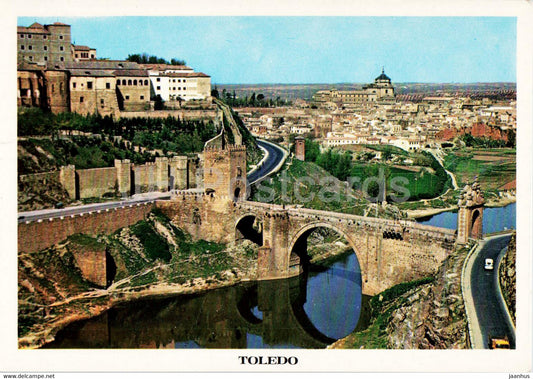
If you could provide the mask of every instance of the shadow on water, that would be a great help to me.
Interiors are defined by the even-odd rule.
[[[361,277],[354,253],[329,262],[329,266],[312,265],[302,275],[288,279],[245,283],[200,294],[147,299],[118,305],[98,317],[74,323],[61,330],[53,341],[43,348],[294,348],[321,349],[354,331],[365,329],[368,322],[368,297],[361,294]]]

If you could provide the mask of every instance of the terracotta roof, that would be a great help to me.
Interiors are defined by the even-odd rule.
[[[51,25],[62,26],[69,26],[71,25],[59,22],[55,22]]]
[[[43,27],[41,26],[43,25],[37,24],[41,27],[29,27],[17,26],[17,32],[20,33],[40,34],[50,34],[50,32]]]
[[[89,61],[71,62],[65,64],[65,68],[71,69],[108,70],[135,69],[139,69],[139,65],[134,62],[123,61],[113,60],[93,60]]]
[[[75,50],[80,51],[84,51],[95,50],[87,46],[81,45],[71,45],[73,46]]]
[[[123,70],[117,70],[113,71],[113,74],[118,77],[120,76],[131,77],[148,77],[148,73],[146,70],[142,69],[125,69]]]
[[[185,65],[178,65],[158,64],[139,64],[142,66],[147,69],[152,70],[191,70],[193,69]]]
[[[184,73],[169,73],[161,75],[161,76],[176,77],[211,77],[201,72],[186,72]]]
[[[71,76],[75,76],[80,77],[78,76],[91,77],[114,77],[114,73],[108,70],[97,70],[75,69],[69,69],[68,71],[70,72]]]

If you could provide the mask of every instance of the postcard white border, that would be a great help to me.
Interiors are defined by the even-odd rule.
[[[518,38],[517,47],[518,133],[517,175],[518,195],[517,226],[518,232],[517,349],[509,352],[462,350],[430,351],[410,350],[151,350],[17,350],[17,293],[16,190],[16,85],[15,80],[16,54],[4,54],[1,72],[3,99],[0,105],[4,121],[0,127],[0,161],[2,169],[2,183],[0,187],[2,244],[0,285],[3,295],[0,317],[0,371],[46,372],[77,371],[122,372],[129,371],[198,372],[220,371],[241,372],[408,372],[531,372],[532,347],[531,289],[532,267],[532,167],[533,49],[533,22],[531,2],[514,0],[484,1],[381,1],[371,2],[330,0],[326,1],[205,1],[153,1],[125,0],[115,1],[95,0],[84,2],[61,0],[28,0],[16,5],[12,2],[2,8],[3,50],[15,52],[15,31],[18,16],[92,16],[151,15],[155,16],[230,15],[401,16],[503,16],[517,17]],[[296,355],[299,360],[298,366],[241,366],[238,362],[238,355]]]

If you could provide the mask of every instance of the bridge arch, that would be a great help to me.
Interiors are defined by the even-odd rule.
[[[306,247],[307,238],[312,232],[318,228],[323,228],[330,229],[334,231],[345,239],[354,253],[358,262],[361,272],[361,288],[364,294],[365,280],[362,279],[366,277],[365,273],[366,269],[366,265],[361,252],[357,247],[356,241],[345,231],[341,228],[328,222],[321,221],[317,221],[305,225],[298,230],[289,240],[287,261],[289,266],[289,272],[294,273],[296,269],[295,266],[298,265],[300,270],[302,262],[301,261],[302,257],[297,255],[295,248],[298,249],[298,245],[299,243],[301,248]],[[305,258],[304,259],[308,258],[308,254]]]
[[[235,240],[247,239],[255,243],[260,246],[263,246],[263,239],[262,220],[255,214],[250,212],[243,215],[237,219],[234,226],[235,236]]]

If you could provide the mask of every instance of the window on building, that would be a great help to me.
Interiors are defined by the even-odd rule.
[[[74,88],[76,88],[76,82],[72,82],[73,89]]]
[[[92,81],[88,81],[87,84],[87,89],[91,89],[93,88],[93,84]]]
[[[137,80],[134,80],[133,83],[133,85],[137,85]]]
[[[184,84],[186,81],[184,78],[183,80]]]
[[[47,51],[49,49],[47,48],[49,47],[45,46],[43,47],[44,51]]]
[[[106,89],[110,89],[111,87],[111,83],[107,82],[109,83],[106,83]]]
[[[61,36],[60,34],[59,39],[62,40],[63,38],[62,34]]]
[[[91,58],[94,59],[95,58],[94,54],[91,54]]]
[[[186,90],[186,87],[183,87],[183,90]]]
[[[128,85],[132,85],[132,81],[130,78],[128,81]]]
[[[124,78],[122,81],[122,85],[126,85],[126,81]]]
[[[146,85],[148,85],[148,80],[145,80],[144,83]]]
[[[104,99],[100,99],[100,104],[103,105],[104,105]]]
[[[55,93],[55,86],[56,85],[52,84],[52,93]]]
[[[19,34],[20,38],[24,38],[24,34],[20,34],[20,36]]]
[[[44,56],[44,61],[47,61],[48,59],[48,57],[46,56]]]
[[[157,78],[156,81],[159,82],[160,82],[160,78]]]
[[[32,37],[32,35],[30,34],[28,34],[28,38],[31,39]]]
[[[63,46],[60,46],[60,51],[63,51],[64,50]]]
[[[20,48],[22,49],[20,50],[25,50],[25,46],[23,45],[22,44]]]
[[[47,38],[47,36],[45,35],[43,35],[43,39],[46,40]]]
[[[181,90],[181,87],[178,87],[178,90]]]
[[[80,103],[83,103],[84,101],[84,97],[82,97],[84,96],[80,97]]]
[[[178,82],[181,83],[181,79],[178,79]]]
[[[60,57],[60,61],[64,62],[62,61],[64,61],[64,57]]]
[[[144,100],[144,96],[142,94],[140,97],[140,100]]]
[[[129,95],[126,95],[125,98],[127,100],[129,100]]]
[[[157,86],[157,90],[160,90],[161,89],[160,86]]]
[[[28,48],[28,50],[32,50],[32,45],[29,45]]]
[[[33,61],[33,56],[29,56],[29,60],[32,61]]]

